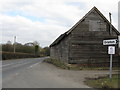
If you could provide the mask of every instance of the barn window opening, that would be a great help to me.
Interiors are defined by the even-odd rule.
[[[106,31],[106,24],[103,22],[99,20],[89,20],[89,31]]]

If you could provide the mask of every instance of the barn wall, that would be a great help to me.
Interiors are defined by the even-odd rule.
[[[107,53],[107,46],[103,46],[102,42],[104,41],[102,40],[115,38],[117,39],[118,37],[116,33],[117,32],[113,32],[112,36],[110,36],[109,31],[109,26],[103,19],[99,14],[94,11],[92,13],[88,15],[89,16],[85,18],[71,33],[70,42],[70,47],[69,45],[70,50],[69,55],[69,63],[81,63],[79,64],[86,63],[96,63],[94,64],[100,63],[104,63],[109,62],[109,55]],[[114,55],[114,59],[113,63],[116,62],[117,62],[118,58],[116,56],[118,55]],[[117,45],[116,48],[116,52],[117,54],[118,47]]]
[[[68,45],[69,41],[68,43],[69,37],[69,36],[65,38],[60,42],[60,43],[51,47],[50,52],[51,58],[52,58],[60,60],[64,62],[68,62],[68,47],[69,43]]]

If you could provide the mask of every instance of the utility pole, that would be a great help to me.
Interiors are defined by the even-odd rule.
[[[14,36],[14,54],[16,51],[16,45],[15,47],[16,43],[16,36]]]
[[[110,35],[112,35],[112,22],[111,15],[113,14],[109,13],[110,23]]]
[[[111,80],[112,76],[112,61],[113,57],[111,53],[110,55],[110,70],[109,77]],[[111,15],[113,14],[109,13],[110,23],[110,34],[112,37],[112,22]],[[109,47],[111,47],[110,45]],[[114,51],[114,50],[113,49],[113,51]]]

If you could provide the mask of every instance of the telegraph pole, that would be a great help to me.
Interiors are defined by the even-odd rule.
[[[109,77],[111,80],[112,76],[112,62],[113,56],[110,52],[110,68]],[[110,34],[112,37],[112,22],[111,15],[113,14],[109,13],[110,21]],[[110,45],[109,47],[111,47]],[[114,51],[114,50],[113,49],[113,51]]]
[[[15,47],[16,41],[16,36],[14,36],[14,54],[16,51],[16,45]]]
[[[109,13],[110,23],[110,35],[112,35],[112,22],[111,15],[113,14]]]

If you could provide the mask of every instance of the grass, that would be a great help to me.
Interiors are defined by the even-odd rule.
[[[85,81],[85,85],[86,84],[91,87],[96,88],[120,88],[120,85],[118,85],[120,82],[120,75],[113,75],[111,80],[109,77],[99,78],[101,79],[94,79],[96,80],[92,79],[93,80],[90,79],[88,79]]]
[[[72,70],[109,70],[109,67],[90,67],[86,65],[85,66],[81,66],[78,64],[69,64],[62,62],[61,61],[56,59],[48,58],[49,59],[45,59],[44,62],[50,63],[54,65],[63,69]],[[111,69],[116,70],[120,70],[120,66],[118,69],[118,67],[114,67]]]
[[[50,63],[60,68],[70,70],[82,70],[82,68],[78,66],[77,66],[74,64],[68,64],[64,62],[58,61],[60,60],[55,59],[47,58],[49,59],[45,59],[44,62]]]
[[[67,69],[67,65],[66,67],[65,63],[61,62],[60,61],[55,59],[48,58],[43,61],[49,63],[50,63],[54,65],[63,69]]]

